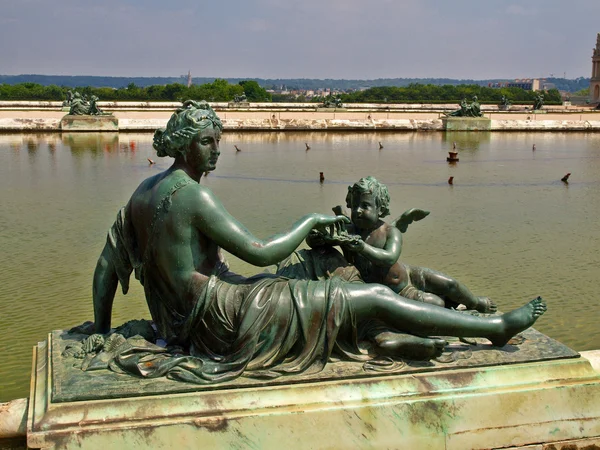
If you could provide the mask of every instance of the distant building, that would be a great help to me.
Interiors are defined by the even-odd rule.
[[[524,79],[515,79],[514,81],[510,81],[493,83],[489,83],[487,87],[501,88],[505,87],[510,88],[520,88],[524,90],[538,91],[542,90],[546,90],[555,88],[555,85],[546,81],[546,79],[531,79],[528,78]]]
[[[592,61],[592,73],[590,83],[590,94],[592,102],[600,102],[600,33],[597,33],[597,39],[596,46],[593,50]]]
[[[187,82],[187,86],[188,88],[191,87],[192,83],[192,80],[191,71],[192,70],[188,71]]]

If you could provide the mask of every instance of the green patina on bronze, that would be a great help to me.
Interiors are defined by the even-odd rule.
[[[72,347],[65,355],[82,357],[95,366],[147,378],[163,376],[176,380],[205,384],[228,382],[242,376],[270,380],[282,376],[311,376],[324,370],[328,361],[334,356],[362,367],[384,355],[394,361],[404,358],[426,360],[440,356],[443,346],[438,336],[487,338],[495,347],[503,347],[514,336],[530,327],[547,309],[540,297],[504,315],[473,315],[405,298],[386,285],[386,280],[364,283],[355,265],[338,265],[340,256],[314,259],[324,274],[313,279],[282,276],[293,260],[295,250],[313,230],[332,240],[346,238],[341,231],[351,222],[345,215],[306,214],[285,230],[266,239],[258,239],[228,212],[211,190],[200,184],[203,175],[215,169],[218,160],[222,123],[206,102],[187,101],[173,115],[165,128],[155,132],[154,146],[160,156],[174,157],[174,164],[168,169],[142,182],[125,207],[120,210],[112,227],[94,273],[93,292],[95,322],[77,328],[77,332],[91,335],[78,348]],[[154,344],[152,335],[141,338],[111,331],[112,304],[118,283],[127,294],[131,272],[142,284],[159,340]],[[380,251],[396,254],[392,249],[396,227],[383,227],[390,239],[390,246],[369,241],[367,222],[352,218],[355,233],[362,238],[338,243],[363,256]],[[280,273],[245,278],[231,272],[221,253],[221,248],[251,264],[262,267],[280,263]],[[104,351],[110,354],[106,360],[91,361]],[[397,262],[389,255],[382,258],[393,266]],[[373,338],[373,322],[378,330]]]
[[[69,115],[74,115],[78,116],[83,115],[106,115],[110,114],[102,111],[97,105],[98,97],[93,94],[89,99],[85,96],[76,91],[74,93],[69,90],[66,99],[63,103],[63,107],[69,107]]]
[[[544,102],[544,95],[540,93],[540,94],[537,95],[534,101],[533,108],[535,110],[540,110],[543,108]]]
[[[483,116],[477,96],[473,96],[473,101],[469,104],[466,99],[466,98],[461,101],[459,109],[447,114],[448,117],[481,117]]]
[[[511,102],[506,96],[502,95],[501,100],[499,105],[499,109],[506,110],[508,110],[512,104]]]

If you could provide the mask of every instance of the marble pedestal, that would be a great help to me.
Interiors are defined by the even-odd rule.
[[[240,448],[272,449],[379,448],[436,449],[515,448],[544,449],[543,444],[571,445],[571,450],[600,444],[600,374],[575,352],[532,329],[523,334],[525,342],[495,350],[483,339],[470,346],[455,341],[444,355],[446,362],[391,364],[385,371],[373,371],[361,363],[331,362],[323,372],[307,376],[281,378],[267,381],[242,378],[220,385],[200,386],[163,379],[141,379],[106,371],[82,372],[60,356],[70,338],[63,332],[54,332],[34,349],[27,440],[29,448],[93,449],[124,448]]]
[[[487,131],[491,130],[491,121],[489,118],[481,117],[444,117],[442,120],[443,126],[446,131]]]
[[[112,115],[65,115],[61,120],[60,125],[61,131],[86,131],[84,132],[109,131],[114,132],[119,130],[118,118]]]

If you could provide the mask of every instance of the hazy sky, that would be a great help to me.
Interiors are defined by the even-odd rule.
[[[600,0],[308,0],[223,0],[219,1],[179,0],[0,0],[0,74],[49,74],[128,76],[180,76],[190,70],[195,77],[318,78],[370,79],[375,78],[436,77],[481,79],[562,76],[573,78],[591,75],[591,55],[600,27]]]

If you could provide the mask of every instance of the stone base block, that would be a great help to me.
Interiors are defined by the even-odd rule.
[[[228,105],[229,108],[246,108],[250,107],[250,103],[248,102],[242,101],[244,102],[229,102]]]
[[[527,335],[540,356],[532,362],[502,363],[495,357],[486,365],[468,362],[487,352],[505,353],[508,359],[522,350],[510,345],[501,350],[487,350],[489,344],[474,347],[472,359],[460,360],[445,367],[432,363],[408,364],[409,370],[395,374],[377,373],[348,376],[348,372],[333,363],[330,374],[324,378],[304,378],[303,382],[286,379],[249,384],[240,381],[223,385],[199,386],[162,379],[131,381],[132,376],[116,374],[98,381],[94,372],[72,373],[72,366],[60,368],[61,333],[55,332],[34,348],[32,379],[27,428],[28,448],[93,449],[124,448],[258,448],[262,449],[381,448],[442,449],[512,448],[551,449],[550,443],[587,446],[597,444],[600,437],[600,377],[587,360],[550,339],[537,339],[535,333]],[[550,353],[563,353],[555,359],[544,353],[553,342],[557,344]],[[79,400],[71,397],[79,382]]]
[[[94,131],[110,131],[114,132],[119,130],[118,118],[112,115],[66,115],[61,120],[60,127],[62,131],[87,131],[85,132]]]
[[[481,117],[476,118],[470,117],[444,117],[442,119],[444,127],[446,131],[487,131],[491,130],[491,121],[489,118]]]

